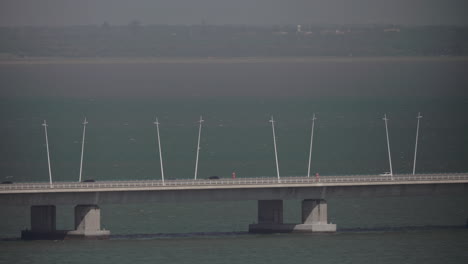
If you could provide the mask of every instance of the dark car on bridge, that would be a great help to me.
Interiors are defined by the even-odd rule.
[[[81,181],[83,182],[95,182],[95,180],[93,179],[87,179],[85,180]]]
[[[220,179],[220,177],[218,176],[211,176],[207,178],[211,180],[216,179]]]

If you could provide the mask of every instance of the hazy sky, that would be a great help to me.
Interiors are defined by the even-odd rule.
[[[445,24],[468,25],[468,0],[0,0],[0,26],[23,25],[68,25],[101,24],[105,21],[111,24],[127,24],[132,20],[138,20],[145,24],[199,24],[203,19],[209,24],[360,24],[372,24],[376,23],[412,25],[430,24],[432,25]]]

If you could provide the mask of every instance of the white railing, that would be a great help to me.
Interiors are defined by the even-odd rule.
[[[0,184],[0,191],[23,190],[84,189],[117,189],[134,188],[157,187],[178,187],[201,186],[218,186],[249,185],[269,185],[292,184],[313,184],[317,185],[335,183],[359,183],[363,184],[382,183],[398,183],[407,184],[415,182],[423,182],[428,181],[432,182],[445,181],[468,181],[468,173],[453,173],[449,174],[421,174],[417,175],[407,174],[402,174],[394,175],[392,181],[391,176],[365,175],[341,176],[327,176],[318,178],[314,177],[284,177],[279,180],[273,177],[251,178],[223,179],[209,180],[205,179],[193,180],[165,180],[164,184],[161,180],[120,181],[84,182],[60,182],[51,184],[47,183],[24,183]]]

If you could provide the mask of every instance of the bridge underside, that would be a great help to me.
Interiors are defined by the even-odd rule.
[[[88,190],[82,189],[78,190],[54,189],[46,192],[34,191],[27,193],[6,193],[0,194],[0,204],[7,205],[31,205],[31,230],[24,230],[21,238],[28,239],[107,238],[111,232],[101,229],[100,209],[97,205],[106,204],[181,202],[220,201],[258,200],[258,222],[249,226],[249,232],[336,232],[336,225],[328,222],[327,204],[325,199],[337,197],[380,197],[460,194],[468,192],[468,183],[442,183],[402,184],[397,183],[384,185],[325,186],[321,185],[311,186],[246,186],[213,188],[209,186],[169,188],[165,189],[146,189]],[[56,230],[56,205],[68,205],[75,204],[75,226],[73,230]],[[283,223],[283,201],[289,199],[302,200],[302,221],[296,224]]]

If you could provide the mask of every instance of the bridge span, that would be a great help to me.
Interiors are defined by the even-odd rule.
[[[275,178],[249,178],[202,180],[167,180],[119,181],[40,183],[17,183],[0,185],[0,205],[22,205],[31,206],[31,230],[23,230],[22,237],[26,239],[37,238],[58,238],[69,237],[104,238],[109,236],[110,232],[106,230],[101,230],[99,204],[150,203],[171,202],[227,201],[258,200],[258,222],[249,226],[250,232],[336,232],[336,225],[328,222],[326,199],[336,197],[373,197],[459,194],[468,192],[468,173],[453,173],[451,174],[402,174],[390,176],[368,175],[312,177],[284,177],[279,180]],[[55,226],[56,205],[75,205],[75,229],[71,231],[58,231]],[[302,220],[300,224],[283,224],[283,200],[289,199],[302,200]]]

